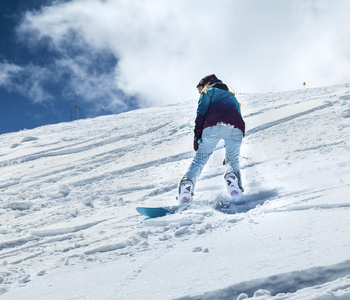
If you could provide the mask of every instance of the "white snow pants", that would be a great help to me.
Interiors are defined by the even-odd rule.
[[[235,172],[238,178],[238,183],[241,188],[242,186],[241,176],[240,172],[239,161],[240,148],[242,143],[243,135],[241,130],[230,125],[221,124],[210,127],[204,129],[202,135],[202,141],[191,164],[183,178],[189,179],[195,184],[210,156],[218,143],[223,138],[225,142],[226,153],[225,160],[226,174],[233,172]]]

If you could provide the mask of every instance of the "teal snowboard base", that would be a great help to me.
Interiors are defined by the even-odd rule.
[[[173,206],[161,207],[138,207],[136,208],[137,212],[149,218],[154,218],[161,217],[165,216],[169,214],[173,214],[179,211],[181,207],[181,210],[183,210],[186,208],[182,205],[183,206],[177,205]]]
[[[172,214],[186,210],[190,205],[173,205],[175,206],[153,207],[137,207],[136,209],[138,213],[149,218],[154,218],[163,217],[167,215]],[[239,212],[243,212],[250,209],[245,207],[246,202],[242,202],[234,203],[227,201],[218,201],[214,208],[218,211],[228,214],[234,214]]]

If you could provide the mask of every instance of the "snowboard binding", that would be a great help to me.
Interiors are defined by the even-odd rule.
[[[232,172],[225,175],[225,180],[228,194],[232,197],[239,197],[242,193],[244,191],[242,187],[239,186],[239,179],[236,173]]]
[[[193,194],[194,185],[192,181],[189,179],[185,178],[181,180],[179,187],[179,195],[177,198],[180,204],[181,205],[185,204],[189,204],[192,202],[194,193]]]

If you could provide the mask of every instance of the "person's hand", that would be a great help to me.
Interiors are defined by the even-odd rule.
[[[198,130],[195,130],[194,133],[194,140],[193,147],[195,151],[197,151],[199,147],[200,142],[201,144],[202,131]]]
[[[199,146],[198,143],[198,142],[197,138],[194,138],[194,142],[193,145],[194,151],[197,151]]]
[[[193,147],[195,151],[197,151],[202,140],[201,139],[197,139],[195,136],[194,140],[194,144]]]

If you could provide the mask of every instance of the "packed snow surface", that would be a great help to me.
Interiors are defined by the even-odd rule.
[[[146,108],[121,114],[47,126],[0,136],[0,299],[51,299],[180,299],[184,300],[205,299],[289,299],[350,299],[350,136],[350,84],[328,87],[276,93],[238,95],[247,128],[241,151],[241,166],[247,204],[236,214],[224,214],[213,209],[216,200],[225,197],[224,170],[224,143],[219,143],[198,181],[192,208],[177,214],[147,220],[136,212],[136,206],[158,206],[176,204],[177,187],[194,154],[192,147],[193,129],[197,100],[171,106]]]

